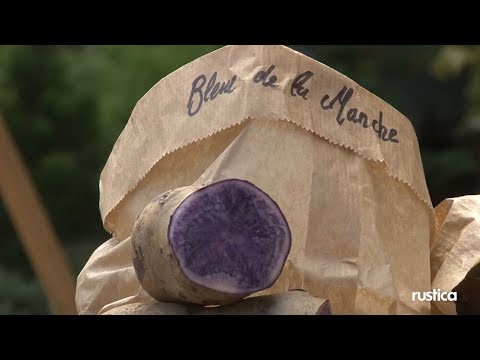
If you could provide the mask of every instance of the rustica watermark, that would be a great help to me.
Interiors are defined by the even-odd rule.
[[[457,301],[457,293],[455,292],[450,292],[442,291],[439,289],[433,289],[432,291],[424,292],[412,292],[412,301]]]

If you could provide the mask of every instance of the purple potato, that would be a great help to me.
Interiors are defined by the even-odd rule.
[[[250,182],[236,179],[229,179],[200,187],[191,186],[181,188],[162,194],[145,207],[134,225],[131,238],[133,246],[133,264],[139,280],[144,289],[157,301],[211,305],[230,303],[242,299],[251,294],[271,287],[281,274],[291,246],[291,233],[287,222],[277,203],[264,192]]]

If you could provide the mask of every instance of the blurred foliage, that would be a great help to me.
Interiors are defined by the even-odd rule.
[[[0,268],[0,314],[44,314],[49,312],[49,306],[43,294],[39,283],[34,279],[25,279],[16,272],[12,271],[8,271],[1,267]]]
[[[0,109],[14,136],[57,230],[67,250],[77,274],[95,247],[108,238],[102,227],[98,207],[98,182],[100,173],[114,143],[125,125],[136,102],[158,81],[172,71],[220,46],[172,46],[0,46]],[[448,197],[480,192],[480,46],[324,46],[290,46],[346,75],[395,107],[412,121],[418,136],[428,185],[434,205]],[[47,313],[48,307],[4,208],[0,205],[0,313]]]

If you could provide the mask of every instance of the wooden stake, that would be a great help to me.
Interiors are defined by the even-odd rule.
[[[54,313],[63,314],[76,314],[75,298],[75,282],[69,267],[68,262],[55,232],[31,179],[27,169],[3,119],[0,116],[0,195],[3,199],[7,210],[24,248],[50,302]]]

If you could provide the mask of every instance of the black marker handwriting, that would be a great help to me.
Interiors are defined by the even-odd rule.
[[[384,115],[381,110],[375,118],[358,108],[349,106],[351,100],[355,93],[353,88],[343,86],[333,98],[329,94],[325,94],[320,100],[320,104],[322,111],[333,111],[336,116],[335,118],[338,125],[343,126],[346,120],[365,129],[370,128],[382,141],[396,143],[400,142],[397,137],[398,132],[395,128],[388,129],[384,122]],[[229,81],[217,81],[217,72],[214,72],[209,79],[203,74],[193,80],[187,106],[188,115],[191,117],[195,116],[201,109],[204,104],[210,101],[214,101],[219,95],[232,93],[236,89],[235,84],[238,75],[234,75]],[[311,80],[314,74],[310,71],[305,71],[294,78],[290,88],[290,94],[294,97],[300,97],[308,101],[310,90],[307,86],[308,81]],[[278,77],[273,73],[276,66],[272,64],[265,70],[258,71],[253,78],[253,83],[260,84],[267,88],[274,88],[280,86],[276,84]]]
[[[307,81],[313,76],[313,72],[309,71],[306,71],[295,78],[291,86],[291,90],[290,91],[292,96],[300,96],[305,100],[307,100],[306,94],[307,95],[309,91],[310,90],[304,87],[304,86]]]
[[[398,133],[396,129],[388,129],[383,123],[383,112],[379,111],[378,119],[373,119],[371,123],[369,123],[368,115],[362,111],[358,112],[358,109],[351,107],[346,114],[346,119],[355,124],[361,124],[362,127],[366,129],[371,127],[381,140],[388,142],[399,143],[398,139],[395,138]],[[327,94],[320,100],[320,104],[323,110],[333,110],[334,107],[338,102],[339,106],[337,111],[336,120],[340,126],[344,124],[345,119],[344,112],[348,104],[354,93],[354,89],[344,86],[333,99],[327,104],[327,102],[331,97]]]
[[[202,107],[202,105],[210,100],[214,100],[217,96],[226,93],[232,93],[236,89],[234,86],[237,76],[233,76],[230,80],[221,83],[216,81],[217,76],[217,72],[214,72],[209,81],[204,91],[203,88],[207,81],[206,75],[200,75],[193,81],[189,98],[187,105],[188,115],[192,117],[198,113]]]
[[[276,75],[271,75],[272,71],[275,69],[275,65],[271,65],[266,71],[260,70],[262,71],[257,72],[253,79],[254,82],[257,83],[261,82],[263,86],[268,87],[276,87],[279,85],[274,83],[278,80]]]

